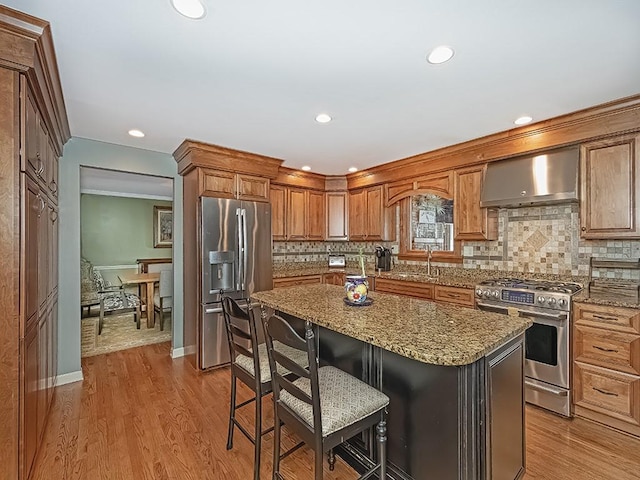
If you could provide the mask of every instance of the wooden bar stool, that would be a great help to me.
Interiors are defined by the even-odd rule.
[[[227,446],[227,450],[232,449],[234,428],[237,427],[254,445],[254,480],[259,480],[260,474],[261,440],[262,436],[272,431],[274,426],[262,431],[262,397],[272,392],[270,371],[266,345],[259,342],[259,336],[253,310],[248,301],[246,309],[241,307],[235,300],[226,296],[222,298],[222,303],[231,357],[231,387],[230,410]],[[255,401],[255,422],[253,435],[237,421],[235,414],[236,410],[247,405]],[[241,404],[236,404],[236,384],[238,379],[254,392],[254,396]],[[307,354],[283,345],[276,344],[276,348],[287,353],[294,361],[307,366]]]
[[[315,453],[315,480],[323,479],[323,452],[330,452],[329,459],[332,467],[332,449],[357,434],[377,424],[378,464],[361,476],[361,480],[371,477],[377,471],[380,479],[386,479],[386,409],[390,399],[381,392],[343,371],[331,366],[319,367],[316,354],[315,337],[311,324],[307,322],[305,328],[305,339],[299,336],[286,320],[277,315],[273,315],[264,321],[268,355],[271,368],[274,400],[274,443],[273,480],[282,479],[279,471],[281,422],[283,422],[300,436],[306,444],[312,447]],[[276,347],[276,342],[305,353],[308,359],[309,368],[302,367],[281,349]],[[283,370],[289,371],[300,377],[293,381],[282,374]]]

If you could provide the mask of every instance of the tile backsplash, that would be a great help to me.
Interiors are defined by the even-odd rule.
[[[498,239],[494,241],[463,241],[464,268],[509,271],[517,273],[537,273],[582,276],[589,276],[589,262],[591,257],[610,259],[640,259],[640,240],[585,240],[580,238],[579,206],[576,202],[557,205],[499,209]],[[375,262],[374,249],[379,244],[390,248],[398,242],[274,242],[273,259],[274,263],[288,262],[326,262],[328,252],[346,255],[347,263],[357,262],[360,247],[369,265]],[[636,270],[602,269],[593,272],[594,276],[639,281],[640,272]],[[395,265],[421,264],[425,262],[401,261],[394,256]],[[437,266],[460,267],[441,263]]]

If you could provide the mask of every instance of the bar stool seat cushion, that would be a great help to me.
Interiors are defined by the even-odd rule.
[[[326,366],[318,369],[318,374],[322,431],[322,436],[325,437],[364,418],[388,405],[390,400],[386,395],[349,374],[332,366]],[[285,390],[280,390],[281,401],[306,422],[309,426],[313,426],[313,413],[312,406],[298,399]],[[309,379],[301,377],[293,382],[300,389],[311,396]]]
[[[276,341],[273,348],[281,352],[298,364],[306,368],[308,367],[308,357],[307,352],[298,350]],[[261,383],[266,383],[271,381],[271,373],[266,345],[265,343],[258,345],[258,353],[260,365],[260,379]],[[236,357],[235,364],[241,367],[254,377],[255,375],[253,358],[241,354]],[[292,373],[283,369],[282,374],[285,375]]]

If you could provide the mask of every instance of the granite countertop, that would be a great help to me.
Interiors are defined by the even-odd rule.
[[[525,331],[532,323],[531,319],[482,311],[451,305],[441,305],[429,301],[375,292],[368,294],[374,301],[373,305],[365,307],[348,306],[343,302],[344,288],[334,285],[319,284],[280,288],[253,294],[252,298],[267,306],[409,358],[431,364],[451,366],[467,365],[474,362]]]
[[[409,266],[401,265],[387,272],[379,272],[371,267],[367,268],[365,273],[376,278],[383,278],[395,280],[418,282],[465,288],[473,288],[481,281],[503,277],[523,277],[535,279],[574,282],[586,285],[587,279],[583,277],[575,277],[564,275],[542,274],[531,274],[520,272],[513,272],[493,270],[454,268],[432,267],[433,271],[438,273],[438,275],[427,276],[425,266]],[[324,262],[295,262],[286,264],[274,264],[273,271],[273,277],[278,278],[309,275],[318,275],[335,272],[344,273],[359,273],[358,267],[330,268]]]

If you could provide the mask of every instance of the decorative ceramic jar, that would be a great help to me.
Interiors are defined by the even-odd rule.
[[[347,275],[346,278],[345,285],[346,297],[349,302],[357,304],[363,304],[367,299],[369,285],[366,276],[354,275]]]

